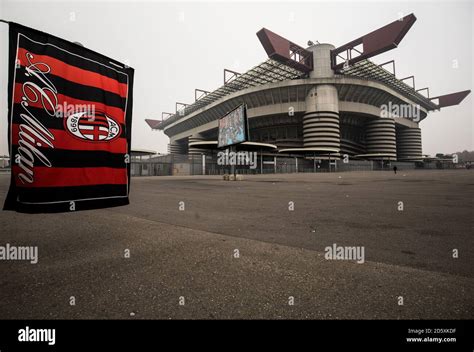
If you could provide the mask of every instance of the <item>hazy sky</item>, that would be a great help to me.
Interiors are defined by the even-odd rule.
[[[473,88],[473,28],[474,7],[470,1],[417,2],[294,2],[189,2],[75,1],[16,1],[0,0],[0,18],[20,23],[72,41],[78,41],[87,47],[135,67],[132,147],[165,152],[168,139],[162,132],[151,131],[144,118],[161,119],[161,111],[174,112],[176,101],[190,103],[194,101],[194,89],[214,90],[223,84],[223,67],[243,72],[264,61],[267,57],[256,36],[258,30],[265,27],[303,46],[310,40],[341,45],[397,19],[400,14],[414,13],[418,19],[398,48],[373,59],[378,64],[395,58],[398,78],[415,75],[417,88],[429,86],[431,97]],[[474,149],[473,116],[474,102],[472,94],[460,105],[430,114],[421,124],[424,153],[433,155],[438,152],[451,152]],[[7,56],[8,26],[0,22],[0,116],[0,154],[7,154]]]

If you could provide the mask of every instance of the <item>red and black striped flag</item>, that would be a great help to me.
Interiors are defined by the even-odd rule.
[[[130,157],[132,110],[133,69],[107,57],[68,41],[10,22],[9,43],[9,109],[8,113],[10,158],[12,167],[11,182],[4,209],[25,212],[57,212],[98,208],[128,204],[130,177]]]

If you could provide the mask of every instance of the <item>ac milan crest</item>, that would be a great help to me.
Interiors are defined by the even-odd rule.
[[[70,115],[64,119],[65,129],[74,136],[85,141],[94,142],[108,142],[118,137],[121,132],[121,126],[111,117],[102,112],[91,113],[89,112],[81,112]]]

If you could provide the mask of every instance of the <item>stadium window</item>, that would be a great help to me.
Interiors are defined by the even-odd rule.
[[[303,137],[303,130],[302,126],[298,126],[297,129],[297,137],[298,139],[302,139]]]
[[[288,137],[289,139],[293,139],[297,138],[297,127],[293,126],[291,126],[290,128],[289,126],[288,133]]]
[[[253,138],[252,140],[256,141],[260,141],[261,137],[259,132],[258,131],[254,131],[253,134]]]
[[[287,133],[285,132],[288,130],[284,127],[280,127],[278,130],[278,136],[277,134],[278,139],[287,139]]]
[[[278,132],[276,128],[272,128],[271,130],[270,139],[272,140],[276,140],[278,135]]]

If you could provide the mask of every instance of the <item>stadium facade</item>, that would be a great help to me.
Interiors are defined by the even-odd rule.
[[[388,50],[396,48],[417,18],[411,14],[357,39],[339,47],[333,45],[308,42],[308,47],[304,48],[266,29],[260,30],[257,35],[269,57],[266,61],[241,74],[228,70],[224,70],[224,85],[213,92],[195,90],[196,101],[190,105],[177,103],[175,114],[162,114],[162,120],[146,120],[152,129],[162,130],[170,139],[169,150],[170,154],[211,154],[216,151],[218,135],[218,119],[240,104],[246,104],[249,130],[249,142],[242,144],[241,148],[259,149],[269,155],[282,156],[298,156],[304,159],[313,158],[335,160],[348,157],[352,160],[400,161],[419,162],[423,159],[420,123],[432,111],[458,104],[469,94],[469,90],[430,98],[428,88],[417,89],[414,77],[396,78],[394,61],[378,65],[368,59]]]

